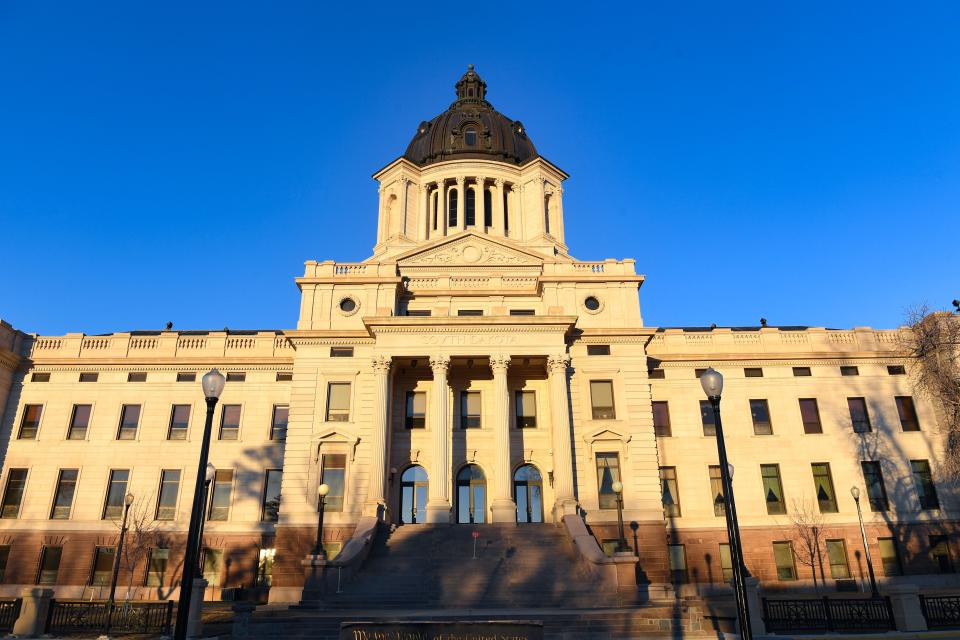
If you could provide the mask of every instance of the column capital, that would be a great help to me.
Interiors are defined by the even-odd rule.
[[[477,176],[475,179],[478,186],[482,188],[485,184],[487,178],[486,177],[481,175],[482,176]]]
[[[499,177],[495,179],[494,183],[497,188],[502,188],[505,184],[505,182],[504,178]]]
[[[569,366],[571,360],[569,355],[565,354],[556,354],[548,356],[547,361],[547,367],[551,374],[564,374]]]
[[[429,185],[425,183],[421,183],[417,185],[417,189],[420,194],[424,194],[429,189]]]
[[[451,361],[449,355],[439,355],[435,356],[431,356],[429,360],[432,371],[433,369],[434,376],[441,375],[446,375]]]
[[[495,354],[490,356],[490,366],[495,376],[496,375],[501,374],[506,374],[512,358],[506,354]]]
[[[400,176],[397,181],[401,186],[404,186],[411,181],[409,178],[405,176]]]
[[[454,179],[458,187],[462,188],[463,187],[466,180],[466,176],[458,176]]]
[[[391,356],[380,355],[372,357],[371,361],[371,366],[375,374],[380,374],[384,375],[388,374],[392,365],[392,360]]]

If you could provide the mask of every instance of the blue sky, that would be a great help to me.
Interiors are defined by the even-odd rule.
[[[295,2],[271,3],[8,2],[0,3],[0,271],[5,275],[0,316],[23,330],[48,334],[158,329],[171,320],[178,329],[294,328],[298,311],[297,277],[305,259],[361,260],[371,254],[376,221],[375,171],[402,153],[419,122],[445,110],[467,62],[477,65],[495,108],[524,123],[541,153],[572,175],[565,187],[566,234],[572,254],[581,259],[634,257],[646,279],[640,301],[649,325],[754,325],[762,315],[772,324],[891,327],[900,324],[906,307],[924,302],[943,309],[960,293],[957,239],[960,235],[960,3],[586,3],[437,5]]]

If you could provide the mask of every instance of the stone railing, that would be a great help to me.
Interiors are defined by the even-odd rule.
[[[736,330],[728,328],[719,328],[701,331],[686,331],[682,329],[668,329],[658,332],[649,345],[649,351],[652,355],[673,353],[681,354],[764,353],[810,353],[837,354],[881,351],[894,355],[900,348],[899,330],[875,330],[871,328],[858,328],[851,330],[834,330],[814,327],[807,329],[782,330],[775,328],[762,328],[758,330]]]
[[[33,340],[30,355],[34,360],[72,358],[90,358],[94,359],[113,358],[162,358],[189,357],[218,358],[222,357],[289,358],[293,353],[293,346],[285,335],[270,331],[235,334],[219,331],[212,332],[182,333],[170,331],[146,335],[141,334],[119,333],[101,336],[86,336],[82,334],[69,334],[57,337],[37,337]]]

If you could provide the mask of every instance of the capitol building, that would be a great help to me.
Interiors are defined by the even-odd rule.
[[[713,412],[697,378],[710,366],[725,375],[722,414],[747,567],[765,589],[788,589],[818,582],[839,590],[864,589],[866,565],[853,488],[860,490],[865,533],[879,582],[951,586],[960,551],[955,490],[940,474],[943,447],[933,406],[915,389],[896,329],[804,327],[658,327],[645,325],[638,292],[655,265],[637,265],[633,259],[575,255],[578,238],[565,235],[564,171],[541,155],[525,125],[494,110],[480,75],[471,66],[455,85],[456,98],[442,114],[419,123],[405,152],[374,174],[379,195],[378,223],[372,255],[353,263],[309,259],[296,279],[302,302],[289,327],[266,331],[134,331],[97,335],[39,335],[0,324],[0,494],[0,595],[15,596],[27,585],[49,585],[61,598],[103,598],[109,585],[126,494],[133,496],[127,555],[121,563],[119,593],[142,599],[176,597],[206,409],[199,378],[213,367],[226,374],[226,385],[215,412],[202,556],[209,600],[239,587],[275,604],[326,597],[327,589],[309,582],[311,569],[340,580],[338,597],[347,598],[374,569],[386,575],[419,533],[440,568],[446,540],[511,536],[516,552],[501,557],[504,572],[541,538],[556,546],[557,582],[596,575],[616,592],[670,590],[705,592],[727,583],[731,570]],[[328,485],[321,543],[327,560],[315,560],[320,484]],[[803,538],[813,525],[822,533],[820,558],[808,563]],[[617,506],[620,496],[628,550],[620,549]]]

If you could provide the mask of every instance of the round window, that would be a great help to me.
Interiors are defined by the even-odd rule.
[[[344,298],[339,305],[340,310],[345,313],[350,313],[356,310],[356,301],[351,298]]]
[[[594,296],[588,296],[584,301],[584,305],[588,311],[598,311],[600,308],[600,301]]]

